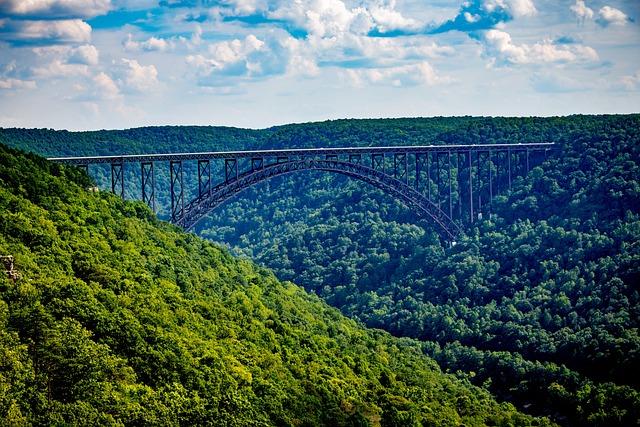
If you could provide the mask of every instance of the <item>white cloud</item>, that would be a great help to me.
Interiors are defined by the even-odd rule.
[[[8,20],[7,25],[11,30],[6,37],[15,41],[36,42],[43,41],[63,43],[88,43],[91,38],[91,27],[85,22],[79,19],[74,19],[70,20],[50,20],[44,21],[22,20]]]
[[[141,42],[134,41],[131,32],[127,36],[127,40],[123,44],[123,46],[126,51],[134,52],[139,51],[164,51],[173,46],[173,41],[168,41],[162,38],[151,37],[145,41]]]
[[[198,45],[202,43],[202,37],[203,31],[201,27],[197,25],[189,41],[193,45]]]
[[[56,59],[42,67],[33,67],[32,70],[33,75],[37,78],[43,79],[61,77],[84,76],[89,75],[89,69],[86,65],[80,64],[71,64],[58,59]]]
[[[603,26],[614,25],[619,26],[623,26],[629,21],[629,17],[621,11],[615,8],[609,6],[605,6],[599,10],[599,15],[598,22]]]
[[[32,80],[28,80],[21,77],[15,59],[6,65],[4,69],[0,75],[0,89],[10,91],[14,90],[29,89],[36,89],[37,87],[36,81]]]
[[[97,65],[99,62],[99,51],[95,46],[91,45],[84,45],[73,49],[70,51],[69,60],[70,63],[73,63],[89,65]]]
[[[470,23],[474,23],[478,22],[481,18],[480,15],[476,14],[471,14],[470,12],[466,12],[463,14],[466,21]]]
[[[312,34],[322,37],[330,37],[339,35],[347,32],[355,14],[354,12],[348,10],[343,2],[338,0],[318,0],[310,2],[304,2],[307,4],[303,7],[304,15],[304,28]],[[298,6],[302,6],[301,1]],[[297,11],[301,10],[297,7]]]
[[[604,6],[599,10],[596,22],[604,27],[611,25],[619,26],[623,26],[629,22],[629,16],[620,10],[609,6]],[[570,7],[570,8],[575,14],[578,20],[578,22],[582,24],[588,21],[593,21],[595,17],[595,12],[585,4],[584,0],[576,0],[576,4]]]
[[[584,22],[593,20],[595,14],[593,10],[588,7],[583,0],[576,0],[576,4],[570,7],[570,8],[575,14],[577,18],[579,23],[583,24]]]
[[[98,65],[99,61],[99,53],[96,47],[92,45],[83,45],[75,48],[68,46],[50,46],[33,48],[33,51],[40,60],[42,65],[36,65],[31,68],[33,75],[38,78],[47,78],[91,75],[90,66]]]
[[[128,59],[122,58],[119,62],[115,64],[114,70],[114,74],[118,88],[123,92],[128,93],[147,93],[152,92],[160,87],[160,83],[158,79],[158,72],[154,65],[148,65],[144,66],[139,64],[137,60],[133,59]]]
[[[417,64],[410,64],[402,66],[385,68],[365,69],[357,69],[345,70],[343,74],[347,81],[357,86],[379,85],[400,87],[425,85],[446,84],[450,83],[454,80],[448,77],[438,75],[431,65],[425,61]]]
[[[420,23],[410,18],[405,18],[399,11],[395,10],[395,2],[388,7],[372,7],[369,13],[370,13],[373,22],[378,30],[383,33],[398,30],[411,31],[409,32],[419,31],[423,25]]]
[[[195,49],[203,43],[202,35],[203,33],[202,27],[199,25],[197,25],[189,38],[182,36],[177,36],[177,41],[181,42],[184,45],[189,49]]]
[[[187,56],[186,60],[187,64],[197,79],[199,84],[205,86],[224,86],[230,84],[229,78],[240,77],[258,77],[266,74],[269,60],[281,63],[270,51],[274,43],[270,46],[253,35],[248,35],[242,40],[237,39],[209,44],[208,49],[209,55],[206,57],[200,54]]]
[[[310,35],[318,37],[341,37],[348,33],[364,35],[375,29],[379,33],[388,33],[394,31],[404,31],[414,33],[422,28],[423,24],[404,16],[397,10],[395,1],[368,1],[360,2],[358,7],[349,8],[345,2],[340,0],[298,0],[293,2],[282,1],[268,9],[266,4],[253,4],[254,13],[261,13],[269,19],[287,22],[296,29],[304,31]]]
[[[617,86],[624,90],[636,90],[640,89],[640,69],[635,74],[631,75],[622,76],[617,83]]]
[[[112,9],[111,0],[0,0],[0,12],[11,15],[45,17],[49,18],[56,17],[65,17],[90,18],[105,14]]]
[[[36,82],[31,80],[23,80],[12,78],[7,78],[5,79],[0,79],[0,89],[6,90],[27,89],[36,89],[37,87]]]
[[[289,65],[289,70],[292,75],[307,77],[318,77],[320,74],[320,69],[314,59],[303,57],[305,56],[296,55],[292,56]]]
[[[505,67],[526,64],[559,63],[588,62],[594,62],[599,60],[597,52],[592,48],[580,45],[554,44],[552,40],[547,40],[531,45],[524,44],[519,46],[513,43],[511,37],[508,33],[498,30],[490,30],[484,32],[482,40],[484,44],[484,54],[489,60],[490,66]]]
[[[261,41],[253,34],[249,35],[242,41],[237,39],[211,44],[210,44],[208,49],[212,57],[211,59],[217,63],[219,67],[224,68],[227,64],[236,63],[247,59],[250,54],[258,50],[264,46],[264,42]]]
[[[495,9],[499,8],[507,10],[516,18],[520,17],[531,16],[537,13],[537,11],[532,1],[530,0],[485,0],[485,6],[489,12],[493,11]]]
[[[94,99],[105,100],[114,100],[120,98],[120,92],[117,86],[113,80],[108,75],[103,72],[101,72],[93,78],[92,91],[92,96]]]

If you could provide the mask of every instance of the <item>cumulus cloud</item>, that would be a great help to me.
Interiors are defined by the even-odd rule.
[[[529,64],[558,63],[556,64],[580,62],[595,62],[599,60],[596,50],[589,47],[575,44],[558,44],[551,40],[547,40],[531,45],[517,45],[513,43],[511,37],[508,33],[498,30],[490,30],[484,32],[481,39],[484,45],[484,56],[488,59],[491,66],[498,67],[505,67]]]
[[[185,19],[192,21],[236,21],[255,24],[268,24],[285,29],[298,36],[338,37],[347,33],[383,35],[396,32],[413,34],[422,30],[424,25],[408,17],[403,16],[397,9],[395,0],[368,0],[360,2],[356,8],[341,0],[298,0],[293,2],[286,0],[269,1],[239,0],[216,2],[214,7],[185,15]]]
[[[43,79],[57,77],[67,77],[89,75],[89,69],[86,65],[78,64],[71,64],[57,59],[41,67],[33,67],[32,72],[35,77]]]
[[[208,48],[208,55],[191,55],[186,58],[187,64],[196,77],[200,85],[207,86],[223,86],[230,83],[229,78],[261,78],[273,75],[280,75],[286,72],[289,64],[293,57],[293,52],[298,44],[292,38],[284,34],[271,32],[262,41],[254,35],[248,35],[243,40],[237,39],[210,44]],[[298,66],[305,61],[299,58],[297,59]]]
[[[160,83],[158,79],[158,72],[154,65],[148,65],[144,66],[139,64],[137,60],[123,58],[118,62],[114,63],[113,72],[117,86],[123,93],[147,93],[155,91],[160,87]]]
[[[12,15],[24,17],[47,18],[90,18],[105,14],[112,9],[111,0],[2,0],[0,3],[0,13],[8,15]]]
[[[12,42],[35,43],[47,42],[48,43],[88,43],[91,38],[91,27],[85,22],[79,19],[63,20],[7,20],[4,22],[4,27],[9,31],[1,33],[1,36]]]
[[[173,41],[167,41],[166,39],[160,38],[152,37],[143,42],[134,41],[131,33],[129,33],[126,40],[124,41],[123,46],[125,50],[130,52],[147,51],[164,51],[168,49],[173,46]]]
[[[433,42],[429,42],[424,36],[420,37],[408,38],[403,37],[398,38],[362,37],[351,36],[340,39],[329,39],[309,38],[306,42],[306,49],[324,65],[338,65],[343,67],[354,68],[361,67],[365,68],[386,67],[433,58],[450,56],[454,54],[455,49],[449,46],[439,46]]]
[[[75,48],[70,46],[58,45],[60,46],[33,47],[33,51],[40,60],[41,65],[32,67],[31,71],[34,76],[38,78],[47,78],[77,76],[87,76],[91,74],[90,67],[98,65],[99,61],[99,53],[96,47],[92,45],[83,45]]]
[[[0,78],[0,89],[5,90],[30,89],[36,89],[37,87],[36,82],[32,80],[23,80],[10,77],[6,78]]]
[[[114,100],[120,97],[120,92],[117,85],[115,83],[108,75],[103,72],[99,72],[92,80],[92,98],[100,100]]]
[[[609,6],[605,6],[599,10],[597,22],[601,25],[605,27],[610,25],[621,26],[625,25],[629,21],[629,17],[621,11],[615,8]]]
[[[431,30],[432,33],[440,33],[450,31],[457,31],[470,32],[495,28],[497,26],[503,23],[508,22],[516,18],[531,16],[538,12],[531,0],[473,0],[464,3],[457,16],[453,19]]]
[[[593,10],[586,6],[585,2],[581,0],[576,0],[576,4],[569,8],[574,12],[579,23],[583,24],[587,21],[593,20],[595,14]]]
[[[97,65],[99,62],[99,51],[95,46],[91,45],[84,45],[76,48],[71,49],[69,53],[69,57],[68,62],[78,64],[93,65]]]
[[[443,83],[450,83],[453,81],[448,77],[439,75],[428,62],[424,61],[416,64],[411,64],[395,67],[367,69],[351,69],[343,71],[343,75],[349,83],[356,86],[379,85],[401,87],[407,87],[423,85],[433,85]]]
[[[583,0],[576,0],[576,4],[570,7],[570,8],[575,14],[580,24],[594,21],[603,27],[606,27],[610,25],[618,26],[622,26],[628,23],[630,20],[629,16],[620,10],[609,6],[605,6],[600,9],[597,15],[597,19],[595,12],[590,8],[586,4]]]

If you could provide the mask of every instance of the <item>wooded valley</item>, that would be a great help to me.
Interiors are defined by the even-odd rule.
[[[636,425],[640,419],[640,183],[640,115],[533,118],[450,118],[328,121],[257,130],[207,127],[163,127],[94,132],[0,129],[0,143],[44,156],[119,154],[305,147],[556,142],[555,152],[495,200],[489,215],[466,228],[454,247],[442,246],[433,227],[392,198],[360,182],[321,172],[299,173],[262,183],[219,208],[196,231],[210,243],[158,220],[141,202],[123,202],[109,193],[86,193],[92,181],[79,170],[49,164],[40,157],[4,149],[0,177],[2,183],[1,252],[14,255],[23,279],[3,284],[1,313],[5,364],[0,411],[16,424],[73,423],[89,413],[97,422],[130,425],[183,423],[208,425],[545,425],[552,422],[568,426]],[[108,183],[107,171],[97,171],[97,182]]]

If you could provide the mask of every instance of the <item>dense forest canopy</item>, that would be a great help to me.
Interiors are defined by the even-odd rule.
[[[0,145],[0,253],[13,255],[13,276],[0,279],[0,425],[7,426],[335,426],[473,426],[552,425],[550,421],[518,413],[511,404],[497,403],[486,390],[472,386],[469,382],[441,372],[436,363],[422,352],[419,341],[395,338],[381,330],[369,330],[290,282],[279,282],[271,272],[248,261],[232,257],[228,251],[157,219],[142,202],[125,202],[111,193],[87,191],[92,182],[81,170],[48,163],[45,159]]]
[[[421,352],[435,359],[445,369],[528,412],[552,417],[563,425],[636,425],[640,417],[640,339],[638,331],[640,310],[640,115],[531,118],[488,118],[476,117],[376,120],[343,120],[283,126],[264,130],[243,130],[228,128],[165,127],[112,131],[71,133],[43,130],[2,129],[0,142],[48,156],[130,153],[128,143],[135,144],[135,152],[165,152],[298,147],[556,142],[556,152],[526,176],[515,180],[512,190],[495,199],[489,217],[465,227],[465,234],[452,249],[441,245],[428,222],[420,221],[399,202],[362,183],[326,173],[301,173],[268,181],[222,206],[197,230],[200,235],[226,245],[232,254],[245,256],[273,270],[277,278],[294,282],[363,324],[388,331],[397,336],[416,339]]]

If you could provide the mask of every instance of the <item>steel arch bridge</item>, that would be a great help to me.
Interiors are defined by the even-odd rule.
[[[453,242],[460,232],[462,222],[471,223],[490,207],[494,197],[510,187],[515,177],[524,175],[553,148],[554,143],[530,143],[526,144],[499,144],[338,148],[297,149],[138,155],[50,158],[50,161],[83,167],[89,172],[89,165],[108,164],[111,170],[111,191],[125,199],[125,164],[132,165],[138,164],[141,200],[156,211],[156,165],[169,164],[171,206],[170,221],[188,231],[217,207],[244,190],[275,177],[301,171],[317,170],[341,174],[373,185],[399,200],[415,212],[419,217],[429,219],[437,225],[436,229],[444,240]],[[184,164],[197,162],[197,195],[187,202],[185,198]],[[218,172],[214,172],[213,162],[218,162]],[[220,175],[219,182],[213,183],[216,173]]]

